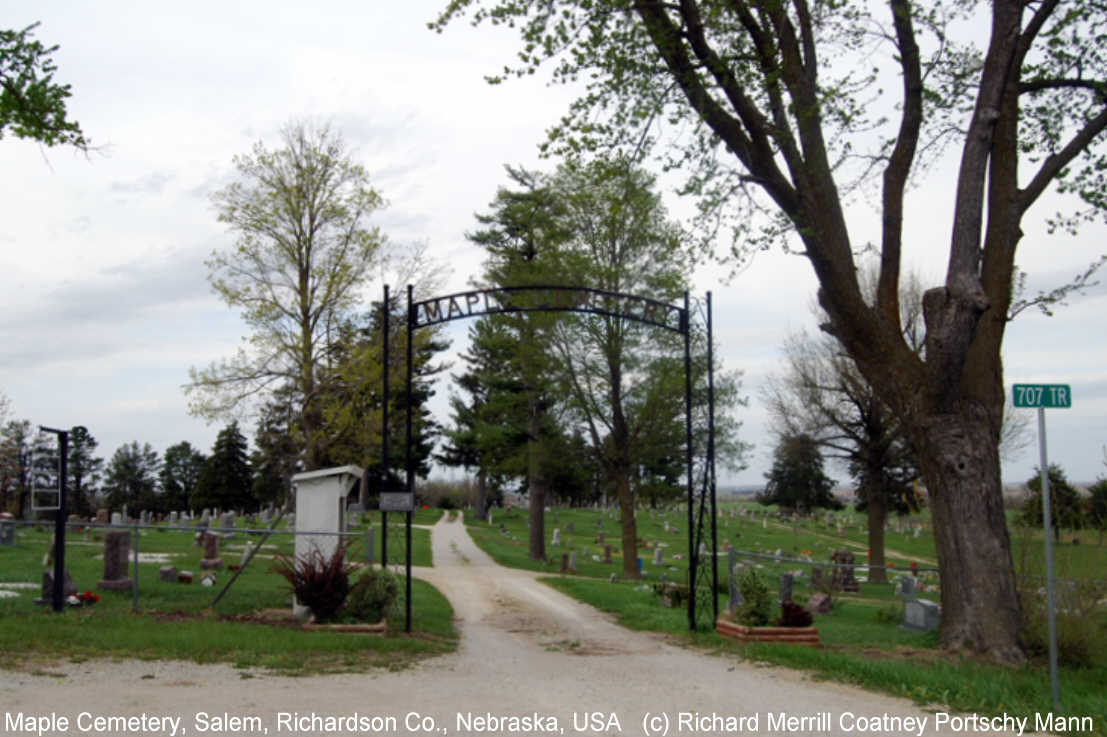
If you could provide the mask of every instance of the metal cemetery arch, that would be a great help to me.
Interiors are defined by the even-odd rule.
[[[711,616],[708,626],[712,628],[717,617],[716,494],[714,462],[714,416],[711,293],[707,293],[706,312],[708,395],[708,434],[704,481],[697,498],[693,488],[692,389],[691,376],[691,315],[689,295],[685,290],[682,307],[650,298],[584,287],[558,286],[519,286],[474,290],[413,301],[413,287],[408,284],[406,320],[405,457],[406,485],[403,493],[389,492],[381,486],[382,538],[387,539],[387,511],[406,511],[406,630],[411,631],[411,530],[415,473],[411,455],[412,421],[413,334],[417,329],[460,319],[502,313],[533,312],[573,312],[602,315],[634,321],[682,334],[684,347],[686,471],[689,535],[689,626],[693,631],[706,614]],[[389,286],[385,284],[383,307],[383,369],[382,466],[385,480],[389,478],[389,443],[388,439],[390,298]],[[704,565],[701,554],[708,546],[705,537],[709,523],[711,568]],[[382,563],[387,565],[386,552],[382,552]]]

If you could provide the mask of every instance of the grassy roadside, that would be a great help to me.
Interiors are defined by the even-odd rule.
[[[922,569],[930,566],[937,557],[926,512],[894,525],[886,534],[889,584],[863,582],[860,594],[837,594],[834,615],[817,618],[822,647],[818,649],[766,644],[741,646],[710,633],[688,633],[685,610],[663,608],[649,586],[664,574],[670,581],[684,581],[687,568],[687,510],[638,510],[638,537],[647,544],[635,553],[643,560],[644,580],[608,583],[610,574],[623,578],[618,516],[606,510],[558,509],[546,513],[547,561],[528,559],[526,510],[493,510],[493,525],[466,517],[469,533],[499,564],[558,575],[561,554],[574,550],[578,561],[577,576],[543,579],[563,592],[617,616],[620,623],[630,628],[664,632],[698,647],[735,653],[744,658],[805,670],[814,675],[912,699],[918,703],[986,714],[1032,715],[1052,711],[1047,661],[1040,651],[1022,668],[1004,668],[940,651],[936,635],[905,632],[899,629],[903,606],[893,591],[895,578],[908,572],[913,561]],[[718,541],[764,557],[750,559],[775,593],[778,573],[802,571],[805,577],[796,579],[794,596],[802,603],[813,591],[806,579],[810,567],[844,546],[853,550],[859,564],[865,561],[867,539],[862,516],[848,509],[832,521],[820,516],[797,523],[776,518],[772,509],[755,504],[733,504],[720,506]],[[1091,661],[1080,667],[1062,665],[1060,680],[1062,713],[1072,716],[1091,716],[1098,734],[1107,734],[1107,611],[1101,604],[1087,617],[1094,634]],[[1078,534],[1068,530],[1054,551],[1057,576],[1077,580],[1103,578],[1107,548],[1074,541]],[[1017,570],[1032,582],[1043,572],[1041,532],[1017,528],[1012,521],[1012,541]],[[922,574],[922,598],[939,599],[936,573]],[[719,584],[726,584],[726,558],[720,557]],[[605,545],[612,546],[612,564],[601,563]],[[662,566],[653,565],[654,546],[661,548]],[[552,530],[558,528],[561,546],[552,546]]]
[[[778,644],[739,644],[708,632],[689,633],[685,610],[661,607],[654,593],[635,583],[611,583],[579,578],[560,577],[539,579],[560,591],[611,614],[626,628],[667,633],[681,642],[739,656],[749,660],[805,670],[816,678],[854,684],[868,689],[911,699],[917,704],[989,715],[1009,714],[1027,717],[1052,712],[1047,665],[1039,659],[1019,668],[1000,667],[938,651],[936,634],[906,632],[887,622],[888,604],[858,600],[839,601],[832,616],[816,618],[822,646],[818,649]],[[1092,717],[1096,728],[1091,734],[1107,735],[1107,657],[1093,667],[1061,670],[1062,708],[1059,714]],[[720,612],[726,603],[720,598]]]
[[[252,615],[222,616],[208,612],[200,613],[144,611],[136,614],[116,609],[79,608],[56,614],[47,609],[34,612],[0,611],[0,668],[25,668],[44,661],[76,662],[101,657],[183,660],[199,663],[228,663],[243,669],[258,668],[289,675],[402,668],[423,657],[438,655],[456,650],[457,635],[452,626],[453,611],[446,599],[427,583],[413,579],[413,632],[405,635],[402,611],[389,618],[390,635],[383,637],[360,634],[303,631],[286,619],[268,619]]]
[[[33,602],[39,591],[49,532],[21,526],[14,547],[0,547],[0,666],[23,669],[42,660],[76,661],[95,657],[128,657],[187,660],[200,663],[223,662],[246,668],[259,668],[293,675],[401,667],[415,660],[456,650],[457,638],[450,603],[428,583],[413,579],[412,634],[404,634],[403,601],[390,619],[390,635],[383,637],[359,634],[302,631],[290,618],[290,594],[286,581],[270,570],[273,555],[292,552],[292,536],[272,536],[214,609],[211,602],[232,574],[226,569],[216,571],[216,586],[204,587],[198,583],[200,551],[191,533],[156,529],[140,531],[139,595],[137,612],[132,611],[132,591],[113,592],[98,589],[95,584],[102,576],[102,530],[91,529],[67,535],[66,567],[79,591],[94,591],[100,600],[91,606],[73,607],[59,614]],[[235,537],[221,541],[220,555],[227,564],[238,563],[244,545],[260,537],[239,530]],[[399,520],[389,519],[389,560],[395,566],[405,557],[402,515]],[[413,529],[413,564],[431,566],[429,529]],[[158,569],[165,564],[194,571],[197,582],[186,584],[158,580]],[[349,557],[360,561],[364,554],[355,537]],[[377,517],[374,547],[379,560],[380,530]],[[418,521],[430,524],[441,515],[430,513]]]

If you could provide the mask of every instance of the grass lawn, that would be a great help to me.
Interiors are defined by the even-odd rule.
[[[0,599],[0,667],[45,654],[65,658],[85,658],[101,655],[216,661],[302,673],[401,666],[416,658],[453,650],[457,643],[449,603],[431,585],[413,580],[413,633],[404,635],[403,603],[390,619],[391,636],[383,637],[301,631],[284,617],[261,616],[267,610],[290,612],[291,595],[285,580],[270,570],[273,554],[293,552],[291,535],[273,535],[215,608],[212,601],[232,575],[228,569],[217,571],[215,587],[199,585],[201,548],[194,545],[192,533],[157,529],[139,531],[138,612],[132,611],[132,591],[110,592],[95,587],[103,572],[102,529],[72,530],[67,535],[66,567],[79,591],[91,590],[100,596],[99,603],[54,614],[50,607],[33,604],[40,588],[48,531],[19,526],[15,547],[0,547],[0,583],[31,583],[29,588],[7,588],[18,595]],[[238,563],[246,540],[259,541],[261,536],[241,532],[220,542],[220,557],[227,563]],[[432,565],[428,529],[413,529],[413,564],[423,566]],[[389,560],[395,566],[404,560],[404,531],[402,523],[393,526],[389,520]],[[157,570],[165,564],[196,573],[193,584],[162,582]],[[379,516],[375,521],[375,559],[380,560]],[[350,556],[357,561],[365,554],[355,537]]]

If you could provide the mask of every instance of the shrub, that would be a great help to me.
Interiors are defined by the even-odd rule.
[[[1097,602],[1106,592],[1103,582],[1087,580],[1060,580],[1055,587],[1055,616],[1058,660],[1061,665],[1073,667],[1087,667],[1095,665],[1107,648],[1107,631],[1104,626],[1104,616],[1097,611]],[[1033,656],[1046,656],[1049,648],[1048,629],[1047,597],[1038,590],[1045,582],[1023,580],[1020,586],[1020,600],[1022,611],[1022,635],[1026,651]]]
[[[325,556],[317,549],[313,549],[308,556],[299,558],[279,554],[274,560],[272,569],[287,580],[290,588],[299,603],[309,608],[316,622],[330,621],[345,603],[350,589],[349,574],[355,566],[345,560],[347,546],[341,539],[329,557]]]
[[[746,568],[738,578],[737,584],[743,600],[736,613],[736,619],[742,624],[749,626],[764,626],[770,622],[772,603],[768,588],[753,568]]]
[[[346,610],[355,621],[374,623],[386,618],[398,599],[400,591],[399,583],[394,575],[385,569],[371,569],[362,574],[351,588],[346,603]]]

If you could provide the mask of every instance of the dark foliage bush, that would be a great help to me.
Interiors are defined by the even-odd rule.
[[[355,566],[346,561],[346,544],[341,540],[331,555],[326,557],[316,548],[308,556],[297,558],[286,555],[278,555],[273,562],[273,570],[286,579],[298,602],[310,609],[316,622],[326,622],[332,620],[345,603],[350,590],[349,574]]]
[[[782,605],[782,615],[777,626],[786,627],[808,627],[812,625],[813,619],[811,613],[804,608],[792,602],[784,602]]]

